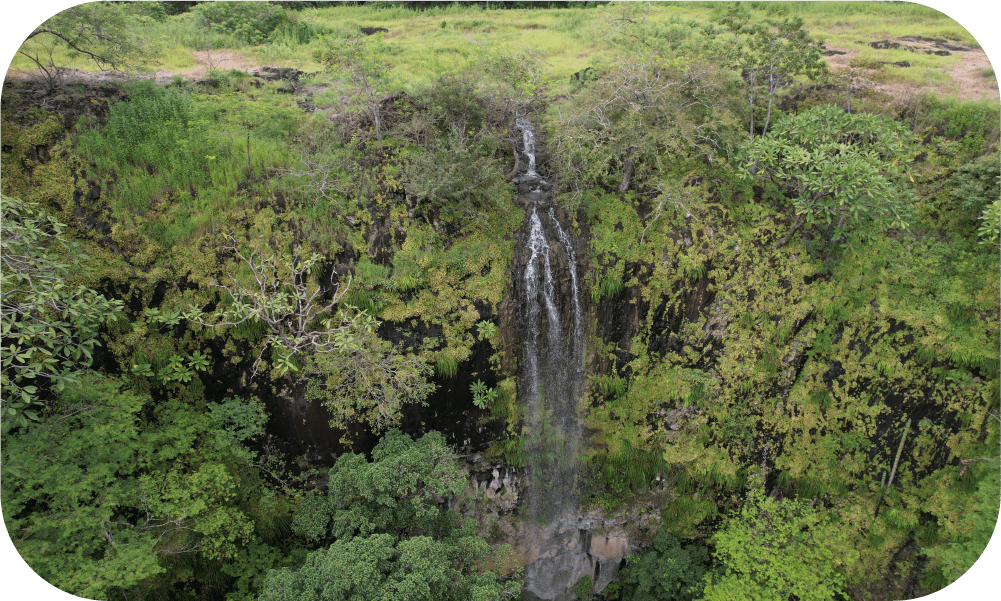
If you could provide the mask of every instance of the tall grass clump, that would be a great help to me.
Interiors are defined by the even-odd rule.
[[[322,25],[298,21],[285,21],[277,26],[268,36],[268,42],[272,44],[284,44],[292,46],[297,45],[304,45],[319,37],[332,32],[331,29]]]
[[[185,161],[183,156],[176,156],[179,149],[191,144],[189,125],[192,119],[191,100],[186,92],[158,87],[147,80],[131,85],[128,101],[116,103],[110,107],[107,130],[109,143],[113,158],[118,164],[147,165],[159,171],[178,168],[177,160]]]

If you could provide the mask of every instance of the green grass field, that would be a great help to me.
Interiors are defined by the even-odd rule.
[[[635,19],[666,26],[690,21],[711,22],[725,14],[726,2],[618,2],[592,9],[512,10],[486,10],[478,6],[461,5],[417,11],[400,7],[346,6],[304,10],[293,14],[299,22],[327,32],[301,44],[290,36],[273,35],[267,42],[255,46],[233,35],[205,30],[192,12],[160,20],[144,19],[134,27],[137,35],[145,41],[152,55],[136,66],[140,72],[182,72],[199,67],[193,52],[236,56],[245,64],[292,67],[311,72],[323,68],[315,56],[366,26],[387,28],[380,41],[393,78],[407,87],[417,85],[439,73],[464,71],[487,56],[529,48],[538,52],[546,64],[543,76],[554,86],[562,85],[572,73],[597,63],[615,61],[616,47],[610,35],[623,18]],[[972,35],[954,20],[936,10],[918,4],[898,2],[744,2],[755,20],[802,16],[809,31],[832,47],[859,50],[859,61],[909,61],[913,67],[882,76],[923,85],[948,83],[945,69],[963,59],[960,55],[936,56],[902,50],[874,50],[867,43],[906,36],[944,38],[963,44],[977,44]],[[55,48],[54,63],[67,68],[93,70],[95,65],[65,48]],[[14,57],[9,70],[17,72],[34,72],[34,64],[21,54]],[[45,53],[45,38],[36,38],[23,45],[27,53]]]

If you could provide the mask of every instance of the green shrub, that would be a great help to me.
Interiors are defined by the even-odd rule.
[[[630,560],[622,573],[621,580],[623,588],[620,598],[624,601],[685,601],[700,597],[704,585],[703,578],[706,572],[709,559],[709,551],[705,546],[695,543],[683,545],[675,536],[661,531],[654,539],[653,548]]]
[[[963,151],[969,154],[978,154],[984,150],[997,147],[1000,129],[999,122],[999,109],[996,102],[962,102],[957,100],[930,95],[926,95],[917,100],[907,115],[914,125],[915,130],[921,132],[929,130],[948,139],[958,141]]]
[[[266,41],[272,33],[281,26],[288,24],[291,20],[285,9],[269,2],[240,2],[223,1],[203,3],[193,9],[198,23],[203,28],[213,32],[232,35],[251,44],[260,44]]]
[[[590,600],[593,595],[593,582],[590,574],[587,574],[570,589],[578,600]]]
[[[1001,197],[1001,153],[995,153],[982,156],[964,165],[953,174],[951,181],[954,187],[951,191],[951,195],[959,201],[963,210],[978,214],[992,202]]]
[[[157,22],[165,22],[167,15],[167,10],[164,2],[129,2],[123,4],[126,13],[139,17],[145,17],[153,20]]]

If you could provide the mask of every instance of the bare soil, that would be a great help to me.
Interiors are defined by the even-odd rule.
[[[178,76],[187,81],[197,81],[205,78],[210,70],[217,69],[226,70],[235,69],[255,74],[266,66],[238,53],[231,51],[193,51],[192,56],[198,66],[182,70],[158,70],[148,74],[131,75],[116,71],[86,71],[74,69],[60,69],[60,77],[64,83],[81,83],[90,84],[108,82],[121,82],[133,77],[141,79],[152,79],[155,84],[167,84]],[[30,71],[13,71],[7,73],[7,79],[18,81],[40,77],[37,73]]]
[[[943,40],[910,36],[905,36],[876,42],[890,42],[912,51],[929,53],[946,52],[961,57],[962,61],[951,65],[947,70],[951,82],[931,85],[922,85],[913,81],[882,77],[875,69],[860,69],[876,90],[888,94],[898,103],[905,104],[924,93],[929,92],[945,96],[955,96],[962,101],[1000,98],[998,82],[995,76],[986,76],[980,71],[993,67],[982,48],[953,43]],[[851,68],[851,63],[860,53],[859,48],[828,47],[827,51],[838,52],[824,58],[835,71],[846,71]],[[884,65],[881,70],[890,70],[914,68]]]
[[[922,85],[916,82],[885,76],[893,70],[913,68],[884,65],[881,70],[869,69],[856,69],[875,90],[887,94],[900,104],[909,103],[915,97],[926,92],[947,96],[955,96],[962,100],[977,100],[1001,97],[996,77],[986,76],[982,72],[992,66],[984,51],[980,48],[943,40],[913,36],[906,36],[873,42],[877,48],[904,48],[914,52],[933,53],[945,52],[962,57],[962,61],[948,67],[949,82]],[[183,70],[160,70],[138,77],[152,79],[155,83],[164,84],[178,76],[189,81],[200,81],[213,69],[233,69],[258,74],[265,66],[235,51],[193,51],[192,56],[198,66]],[[60,71],[63,82],[92,84],[125,81],[130,76],[119,72],[101,72],[68,69]],[[860,52],[859,48],[827,47],[830,56],[823,57],[835,71],[847,71]],[[23,80],[39,77],[34,72],[8,72],[7,79]]]

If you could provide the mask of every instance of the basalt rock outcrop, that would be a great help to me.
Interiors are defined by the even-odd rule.
[[[596,595],[615,579],[628,557],[644,550],[649,545],[661,521],[657,509],[663,506],[666,489],[662,482],[659,488],[645,491],[638,496],[635,504],[610,515],[597,508],[584,512],[569,511],[543,524],[530,518],[526,501],[531,495],[531,479],[527,468],[515,468],[487,460],[478,454],[463,458],[470,478],[465,497],[449,500],[449,506],[480,524],[479,535],[493,544],[510,544],[509,565],[525,568],[526,584],[522,598],[533,601],[571,600],[571,588],[583,578],[590,577]]]

